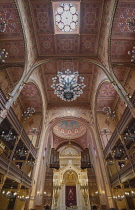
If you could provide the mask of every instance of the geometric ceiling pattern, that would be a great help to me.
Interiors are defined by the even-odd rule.
[[[41,1],[34,0],[30,0],[30,4],[33,22],[36,36],[37,40],[37,44],[38,48],[39,56],[49,56],[60,55],[64,56],[68,55],[72,56],[73,55],[77,56],[81,54],[82,55],[94,56],[97,55],[98,33],[99,33],[100,23],[100,15],[102,8],[102,2],[101,0],[91,1],[92,0],[86,1],[82,1],[81,4],[80,18],[81,16],[80,25],[80,29],[81,27],[79,34],[63,34],[59,35],[54,33],[53,12],[52,6],[52,2],[47,0]]]
[[[123,86],[125,82],[131,68],[132,67],[128,67],[118,66],[116,67],[115,68],[114,66],[113,71],[116,77]]]
[[[47,99],[49,104],[55,103],[59,104],[65,104],[69,103],[69,102],[62,101],[58,96],[54,94],[54,90],[51,88],[52,82],[53,84],[52,77],[57,77],[57,72],[60,71],[64,72],[65,70],[69,69],[72,71],[78,71],[80,75],[84,77],[84,83],[86,86],[83,90],[83,94],[74,101],[70,102],[71,105],[76,104],[86,104],[86,105],[90,103],[90,99],[92,82],[94,69],[94,65],[85,62],[72,60],[71,59],[69,60],[61,60],[53,62],[50,62],[46,64],[42,65],[42,76],[44,80],[44,83],[47,95]]]
[[[29,0],[29,14],[32,19],[32,23],[31,27],[34,27],[34,30],[38,52],[38,56],[44,58],[61,56],[65,58],[63,59],[42,65],[40,73],[43,79],[45,89],[45,93],[47,97],[48,104],[57,104],[66,105],[67,103],[55,95],[53,89],[51,88],[52,82],[52,77],[56,76],[58,71],[64,71],[67,69],[74,71],[78,71],[80,75],[84,77],[84,83],[86,86],[83,90],[84,93],[74,101],[68,104],[75,105],[77,104],[82,105],[89,105],[91,100],[93,81],[95,70],[95,65],[84,62],[75,60],[74,57],[94,57],[98,55],[98,45],[100,37],[100,31],[104,0],[82,0],[80,3],[80,25],[79,34],[55,34],[54,30],[53,13],[52,2],[49,0]],[[135,6],[135,0],[126,1],[124,0],[120,0],[117,7],[112,30],[111,43],[111,62],[130,62],[130,57],[127,53],[127,51],[132,49],[135,44],[135,37],[133,32],[129,31],[127,25],[125,25],[125,20],[133,14]],[[5,17],[8,22],[6,32],[0,34],[0,46],[5,49],[9,54],[6,62],[24,62],[25,55],[24,48],[24,39],[19,16],[16,6],[13,0],[4,0],[0,2],[0,12],[3,17],[6,13]],[[27,83],[22,91],[20,98],[25,99],[23,103],[25,109],[29,106],[34,106],[37,112],[41,112],[41,99],[36,87],[33,83]],[[116,93],[111,84],[103,83],[99,92],[97,102],[97,110],[101,111],[104,106],[113,106],[116,98]],[[118,80],[123,84],[126,80],[130,68],[126,67],[115,67],[113,70]],[[12,68],[10,72],[8,68],[7,71],[14,85],[19,79],[22,74],[22,68]],[[55,2],[59,2],[59,0],[55,0]]]
[[[7,61],[14,62],[20,62],[18,61],[24,62],[24,54],[25,56],[24,49],[24,43],[23,34],[20,22],[18,11],[15,4],[13,0],[8,0],[10,1],[5,0],[7,1],[0,1],[0,13],[1,15],[5,20],[7,24],[7,27],[5,32],[4,33],[0,33],[0,44],[1,48],[3,48],[8,52],[8,56]]]
[[[31,82],[28,82],[24,87],[21,92],[19,97],[22,103],[24,110],[26,111],[28,107],[32,107],[34,108],[36,113],[42,112],[42,103],[40,94],[35,84]]]
[[[23,68],[17,67],[11,67],[6,69],[10,79],[14,85],[20,80],[23,73]]]
[[[127,52],[130,50],[132,50],[132,47],[135,46],[135,37],[134,32],[130,31],[126,23],[126,19],[133,17],[133,14],[135,14],[134,9],[135,11],[135,2],[134,0],[126,1],[123,0],[119,1],[115,16],[113,25],[111,43],[111,56],[112,62],[130,62],[131,56],[129,56]]]
[[[113,111],[114,107],[113,106],[117,98],[117,93],[115,89],[114,88],[111,83],[107,82],[104,82],[101,86],[99,91],[98,94],[96,108],[97,111],[103,111],[104,106],[105,107],[110,107]]]

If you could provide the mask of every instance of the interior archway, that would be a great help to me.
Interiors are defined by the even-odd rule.
[[[135,17],[135,0],[76,0],[71,2],[52,0],[0,0],[0,89],[0,134],[0,198],[2,210],[12,209],[19,210],[41,210],[45,209],[64,210],[68,208],[77,210],[92,209],[104,210],[109,208],[122,209],[135,209],[135,101],[135,91],[134,50]],[[63,11],[77,19],[72,25],[76,22],[78,30],[59,33],[60,25],[59,20],[63,15]],[[65,85],[61,84],[64,77],[65,84],[70,79],[65,93],[70,89],[77,93],[74,101],[63,101],[57,91],[57,87],[64,89]],[[65,72],[68,68],[72,72],[68,78]],[[5,64],[3,59],[5,50],[9,56],[5,57]],[[77,5],[77,11],[74,6],[71,10],[72,5]],[[53,90],[55,79],[57,84]],[[66,95],[73,95],[72,91]],[[75,73],[77,78],[73,81]],[[58,78],[61,71],[62,77]],[[83,91],[78,91],[81,86]],[[82,81],[84,76],[84,86]],[[61,9],[57,10],[58,5]]]

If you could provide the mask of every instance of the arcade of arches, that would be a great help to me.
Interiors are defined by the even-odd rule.
[[[131,63],[131,57],[128,53],[135,45],[135,24],[126,24],[130,20],[134,21],[135,13],[135,0],[76,0],[72,1],[44,0],[0,0],[0,21],[5,21],[6,25],[0,22],[0,53],[4,48],[8,54],[5,63],[0,61],[0,210],[41,210],[45,209],[60,210],[72,209],[85,210],[97,209],[102,210],[108,209],[125,210],[135,210],[135,101],[135,60]],[[68,69],[78,72],[80,76],[84,77],[84,85],[83,94],[74,101],[64,101],[56,95],[51,87],[52,83],[52,78],[57,76],[58,71],[63,72]],[[67,25],[63,25],[66,21],[65,14],[59,15],[62,11],[62,5],[57,12],[57,24],[54,20],[55,8],[62,3],[70,3],[70,11],[76,20]],[[79,12],[75,12],[75,6]],[[28,112],[33,109],[32,114]]]

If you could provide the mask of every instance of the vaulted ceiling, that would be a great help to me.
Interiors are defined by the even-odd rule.
[[[52,2],[49,0],[38,0],[40,1],[34,0],[30,0],[30,6],[34,29],[36,35],[36,39],[37,43],[39,56],[53,56],[57,55],[62,56],[77,56],[81,55],[86,56],[95,56],[97,55],[100,24],[101,20],[102,8],[103,1],[99,0],[93,1],[84,0],[81,2],[80,23],[80,33],[78,34],[66,34],[58,35],[60,34],[55,34],[54,27],[53,17]]]
[[[135,34],[131,31],[129,30],[127,22],[127,19],[132,17],[135,16],[135,2],[131,0],[120,0],[118,4],[114,19],[112,31],[111,44],[111,56],[112,62],[129,62],[131,58],[128,54],[127,52],[130,50],[131,50],[135,43]]]
[[[47,97],[48,104],[63,104],[67,105],[67,102],[64,102],[53,93],[53,89],[51,87],[52,81],[52,77],[56,76],[58,71],[64,71],[69,68],[71,70],[78,71],[80,75],[84,77],[84,82],[86,85],[84,92],[77,100],[69,103],[71,105],[77,104],[82,105],[89,105],[91,100],[92,90],[94,80],[93,79],[96,73],[95,65],[79,60],[74,59],[77,58],[89,58],[98,59],[99,42],[101,37],[101,30],[105,30],[101,26],[102,21],[106,22],[109,20],[104,19],[103,9],[106,5],[108,0],[82,0],[80,7],[80,30],[79,34],[55,34],[54,28],[52,2],[49,0],[28,0],[29,8],[29,16],[26,18],[28,22],[30,17],[32,21],[31,27],[34,31],[38,54],[38,59],[43,58],[60,58],[52,62],[49,62],[41,66],[40,73],[45,90],[45,94]],[[129,31],[125,23],[127,18],[134,16],[135,0],[119,0],[116,10],[112,30],[112,35],[110,41],[110,48],[109,50],[112,63],[126,62],[130,62],[130,57],[127,53],[128,50],[131,50],[135,43],[135,37],[133,32]],[[4,16],[8,23],[6,32],[0,34],[0,47],[5,48],[9,55],[6,63],[24,63],[25,59],[25,41],[18,11],[15,2],[12,0],[1,0],[0,5],[0,12],[1,16]],[[116,99],[116,92],[110,83],[104,83],[100,89],[97,101],[97,109],[98,111],[102,110],[103,106],[114,106],[114,102]],[[37,110],[41,109],[41,103],[39,99],[39,94],[31,95],[31,92],[36,92],[36,88],[31,82],[26,86],[21,95],[21,100],[26,99],[27,106],[32,106],[32,102],[37,109]],[[120,82],[124,84],[129,68],[125,67],[114,67],[113,71]],[[8,72],[15,84],[22,73],[22,69],[18,67],[11,71],[9,68]],[[55,0],[56,3],[60,1]],[[28,93],[30,98],[28,100]]]

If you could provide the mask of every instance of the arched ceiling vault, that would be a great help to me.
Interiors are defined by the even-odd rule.
[[[74,64],[71,63],[75,60],[84,62],[91,64],[96,64],[94,65],[101,68],[101,72],[102,70],[106,75],[108,79],[112,84],[116,90],[120,95],[122,99],[126,102],[127,105],[132,108],[133,107],[128,97],[127,98],[127,94],[125,90],[119,82],[116,76],[112,73],[110,74],[108,70],[104,67],[100,61],[87,58],[80,58],[76,57],[78,58],[74,58],[74,60],[70,62],[73,66]],[[42,60],[37,62],[37,64],[35,64],[31,69],[31,71],[32,73],[35,68],[39,66],[44,64],[48,62],[53,62],[59,60],[61,61],[61,58],[56,58],[58,59],[54,58],[56,59],[52,58],[54,59]],[[88,103],[89,105],[90,101],[90,99]],[[63,59],[62,62],[63,64]]]
[[[49,139],[49,135],[51,131],[52,135],[52,138],[50,139],[55,141],[51,143],[53,144],[52,145],[56,148],[60,148],[58,147],[63,144],[67,144],[70,140],[72,142],[73,140],[73,144],[77,144],[80,145],[81,149],[82,147],[83,149],[88,147],[88,144],[90,144],[90,138],[88,138],[88,137],[91,132],[91,137],[93,134],[92,127],[90,126],[92,126],[91,122],[86,121],[84,118],[80,117],[75,117],[77,116],[73,117],[74,116],[67,117],[68,116],[64,117],[55,118],[47,124],[47,128],[46,133]],[[79,122],[83,125],[86,130],[86,133],[84,135],[79,137],[75,139],[71,139],[61,138],[57,136],[53,133],[53,129],[55,125],[58,125],[56,124],[63,121],[74,121]],[[64,125],[62,126],[65,126],[65,130],[66,128],[66,126]],[[47,144],[47,141],[44,143]],[[78,114],[79,116],[79,113]]]
[[[127,23],[127,20],[133,17],[134,14],[135,2],[134,0],[127,1],[121,0],[119,0],[118,3],[115,14],[112,27],[112,32],[110,38],[110,57],[112,65],[111,71],[114,75],[120,84],[124,87],[127,92],[128,95],[132,96],[133,92],[132,89],[132,85],[128,85],[128,82],[132,83],[131,78],[133,74],[135,66],[135,64],[130,61],[131,59],[131,55],[127,55],[129,50],[130,52],[135,44],[135,38],[133,30],[131,32],[130,28]]]
[[[99,87],[97,96],[97,100],[95,106],[96,104],[96,111],[99,112],[103,112],[103,108],[105,107],[109,107],[113,110],[114,110],[117,98],[117,93],[113,86],[112,85],[112,84],[107,81],[104,81]]]
[[[35,109],[35,113],[40,113],[41,115],[42,111],[42,104],[41,95],[39,90],[37,86],[36,88],[36,85],[31,81],[32,82],[28,82],[24,87],[21,92],[19,97],[22,103],[24,111],[25,109],[26,111],[28,107],[33,107]]]
[[[58,35],[54,35],[53,21],[52,10],[52,5],[51,1],[47,0],[41,0],[38,2],[35,0],[15,0],[22,26],[26,50],[25,68],[28,72],[22,79],[22,80],[16,89],[16,93],[20,88],[20,84],[23,86],[28,80],[31,74],[35,68],[41,65],[40,77],[44,79],[44,85],[47,92],[49,96],[53,94],[51,88],[50,90],[51,79],[53,75],[50,72],[49,68],[53,71],[53,65],[47,69],[46,63],[55,60],[61,60],[62,64],[63,60],[69,61],[69,59],[76,70],[80,69],[82,75],[84,74],[86,85],[87,83],[87,88],[85,92],[84,97],[80,97],[80,101],[84,102],[85,101],[88,106],[90,103],[90,99],[89,95],[92,95],[93,78],[95,77],[96,72],[96,68],[91,65],[94,64],[100,67],[105,73],[116,89],[129,106],[132,107],[132,105],[127,96],[126,98],[127,93],[112,73],[110,76],[109,69],[109,56],[110,48],[114,46],[109,46],[110,42],[110,36],[112,24],[114,18],[114,22],[112,32],[112,39],[111,43],[114,43],[113,39],[115,38],[114,31],[115,26],[117,21],[117,12],[121,4],[125,0],[120,0],[117,8],[118,0],[95,0],[97,1],[89,0],[90,1],[85,0],[81,1],[81,13],[80,30],[80,34],[71,34],[73,35],[66,34]],[[61,103],[61,100],[57,98],[55,100],[54,96],[47,99],[49,104],[53,103],[54,104]],[[81,66],[81,62],[88,63],[85,71],[85,64]],[[59,66],[58,71],[60,68],[60,63],[54,65],[54,67]],[[11,3],[12,0],[6,0],[6,3]],[[47,90],[47,84],[50,80],[49,87]],[[80,105],[79,98],[76,104]],[[11,94],[11,96],[15,93],[15,89]],[[76,61],[72,63],[72,58]],[[67,68],[67,66],[65,64],[64,68]],[[89,87],[88,84],[92,84]]]

